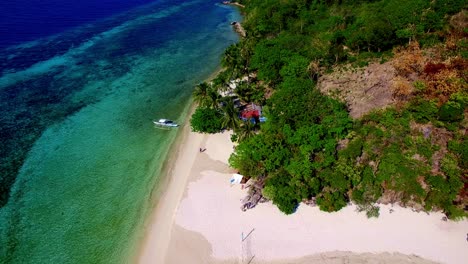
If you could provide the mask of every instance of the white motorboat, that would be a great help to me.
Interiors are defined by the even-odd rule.
[[[156,121],[155,119],[153,122],[154,124],[159,127],[166,127],[170,128],[174,127],[178,127],[179,125],[173,121],[168,119],[160,119]]]

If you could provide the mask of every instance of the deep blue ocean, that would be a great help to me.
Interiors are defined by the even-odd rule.
[[[34,40],[52,35],[61,33],[72,28],[78,27],[87,23],[91,23],[110,16],[127,11],[136,7],[156,1],[148,0],[103,0],[99,1],[87,0],[78,1],[66,0],[4,0],[0,2],[0,48],[4,48],[8,46]]]
[[[239,40],[230,25],[231,21],[241,19],[237,10],[213,0],[125,0],[81,1],[61,0],[5,0],[0,2],[0,243],[0,263],[128,263],[138,248],[144,222],[157,201],[156,189],[161,179],[162,166],[177,135],[177,130],[157,130],[152,123],[152,119],[171,118],[182,124],[186,122],[193,87],[218,69],[224,49]]]

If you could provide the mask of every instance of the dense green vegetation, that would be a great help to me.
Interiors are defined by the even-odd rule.
[[[204,108],[200,107],[195,110],[193,116],[192,114],[191,125],[192,131],[206,133],[215,133],[219,132],[222,128],[222,114],[218,110],[210,108]]]
[[[443,210],[449,218],[457,219],[466,216],[467,198],[466,188],[468,167],[468,139],[466,135],[468,96],[466,75],[467,57],[466,32],[449,26],[449,18],[467,6],[460,0],[379,0],[358,1],[344,0],[289,0],[284,1],[264,0],[244,0],[246,20],[243,24],[247,31],[247,37],[226,51],[222,64],[227,68],[214,82],[219,90],[231,79],[256,73],[240,91],[246,101],[264,102],[264,113],[268,121],[252,136],[239,138],[238,128],[233,125],[224,126],[233,128],[239,144],[230,159],[230,165],[246,175],[266,183],[262,193],[287,214],[293,213],[301,201],[314,199],[322,211],[338,211],[352,201],[370,216],[378,216],[377,202],[396,202],[423,210]],[[421,80],[407,84],[403,81],[394,94],[399,101],[398,106],[372,112],[358,120],[351,120],[344,104],[321,94],[315,87],[318,77],[340,64],[349,63],[364,67],[370,59],[379,58],[383,61],[392,57],[392,48],[417,43],[424,47],[446,47],[439,54],[439,60],[450,58],[450,63],[429,64],[414,54],[405,55],[397,69],[404,78],[416,71]],[[420,61],[421,67],[415,67]]]

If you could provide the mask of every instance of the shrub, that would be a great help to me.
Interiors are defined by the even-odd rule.
[[[429,121],[432,121],[437,115],[438,111],[437,104],[433,101],[427,101],[423,99],[416,99],[412,101],[408,110],[412,112],[412,115],[416,122],[421,123],[425,123]]]
[[[415,81],[413,84],[413,88],[414,86],[415,90],[422,93],[423,92],[426,90],[426,86],[424,82],[422,81]]]
[[[451,95],[450,100],[458,103],[464,108],[468,106],[468,93],[464,92],[458,92]]]
[[[372,218],[373,217],[378,218],[380,214],[379,212],[380,208],[377,206],[371,206],[366,212],[366,214],[368,218]]]
[[[460,165],[462,169],[467,170],[468,168],[468,137],[466,137],[461,143],[458,151],[456,152],[460,155],[460,159],[461,163]]]
[[[206,108],[197,108],[192,117],[190,121],[191,125],[192,131],[196,132],[207,133],[216,133],[222,130],[222,118],[223,116],[218,110],[210,108]]]
[[[393,91],[393,95],[399,98],[406,98],[413,93],[413,88],[406,78],[405,78],[398,76],[393,80],[392,87]]]
[[[272,202],[285,214],[291,214],[295,212],[298,206],[299,202],[297,198],[296,192],[296,188],[295,188],[289,184],[290,179],[287,174],[283,172],[284,173],[279,173],[268,180],[264,189],[265,194],[267,198],[272,198]]]
[[[292,187],[287,187],[285,188],[278,188],[278,194],[274,196],[273,203],[277,205],[280,210],[281,211],[286,214],[291,214],[295,212],[299,204],[298,200],[292,195],[291,196],[291,191]]]
[[[266,199],[273,200],[275,196],[275,187],[271,185],[267,185],[269,186],[265,186],[262,190],[262,194]]]
[[[433,154],[437,147],[432,145],[430,140],[428,139],[423,138],[422,136],[419,136],[415,138],[412,143],[414,143],[416,148],[417,153],[421,154],[422,156],[426,158],[426,160],[430,160],[432,158]]]
[[[232,134],[230,138],[231,142],[235,143],[236,142],[238,141],[239,137],[237,134]]]
[[[340,156],[341,156],[348,159],[355,159],[361,155],[363,147],[363,142],[362,138],[358,137],[360,138],[355,139],[349,143],[347,147],[340,152]]]
[[[375,181],[374,174],[371,167],[365,166],[362,172],[362,180],[360,184],[352,191],[351,197],[353,201],[360,206],[369,206],[377,201],[381,197],[382,193],[382,188],[380,184]]]
[[[344,194],[338,191],[333,191],[330,189],[323,191],[318,195],[317,199],[317,203],[321,211],[331,212],[338,211],[347,205],[347,200]]]
[[[451,101],[449,101],[446,103],[440,108],[439,113],[439,119],[443,121],[454,122],[462,120],[464,116],[464,110],[461,104],[457,102]]]
[[[432,63],[430,62],[426,64],[424,68],[424,73],[430,75],[436,74],[437,73],[445,69],[446,69],[446,65],[442,63]]]
[[[462,209],[454,205],[451,205],[446,208],[445,212],[448,218],[452,220],[462,220],[467,217],[467,213]]]
[[[377,205],[366,204],[364,205],[359,205],[357,206],[357,210],[358,212],[362,212],[365,211],[368,218],[372,218],[373,217],[378,218],[380,214],[380,207],[376,206]]]

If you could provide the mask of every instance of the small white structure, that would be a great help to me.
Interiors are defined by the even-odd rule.
[[[243,176],[239,174],[233,174],[231,178],[230,179],[230,183],[231,185],[236,184],[240,184],[243,178]]]

